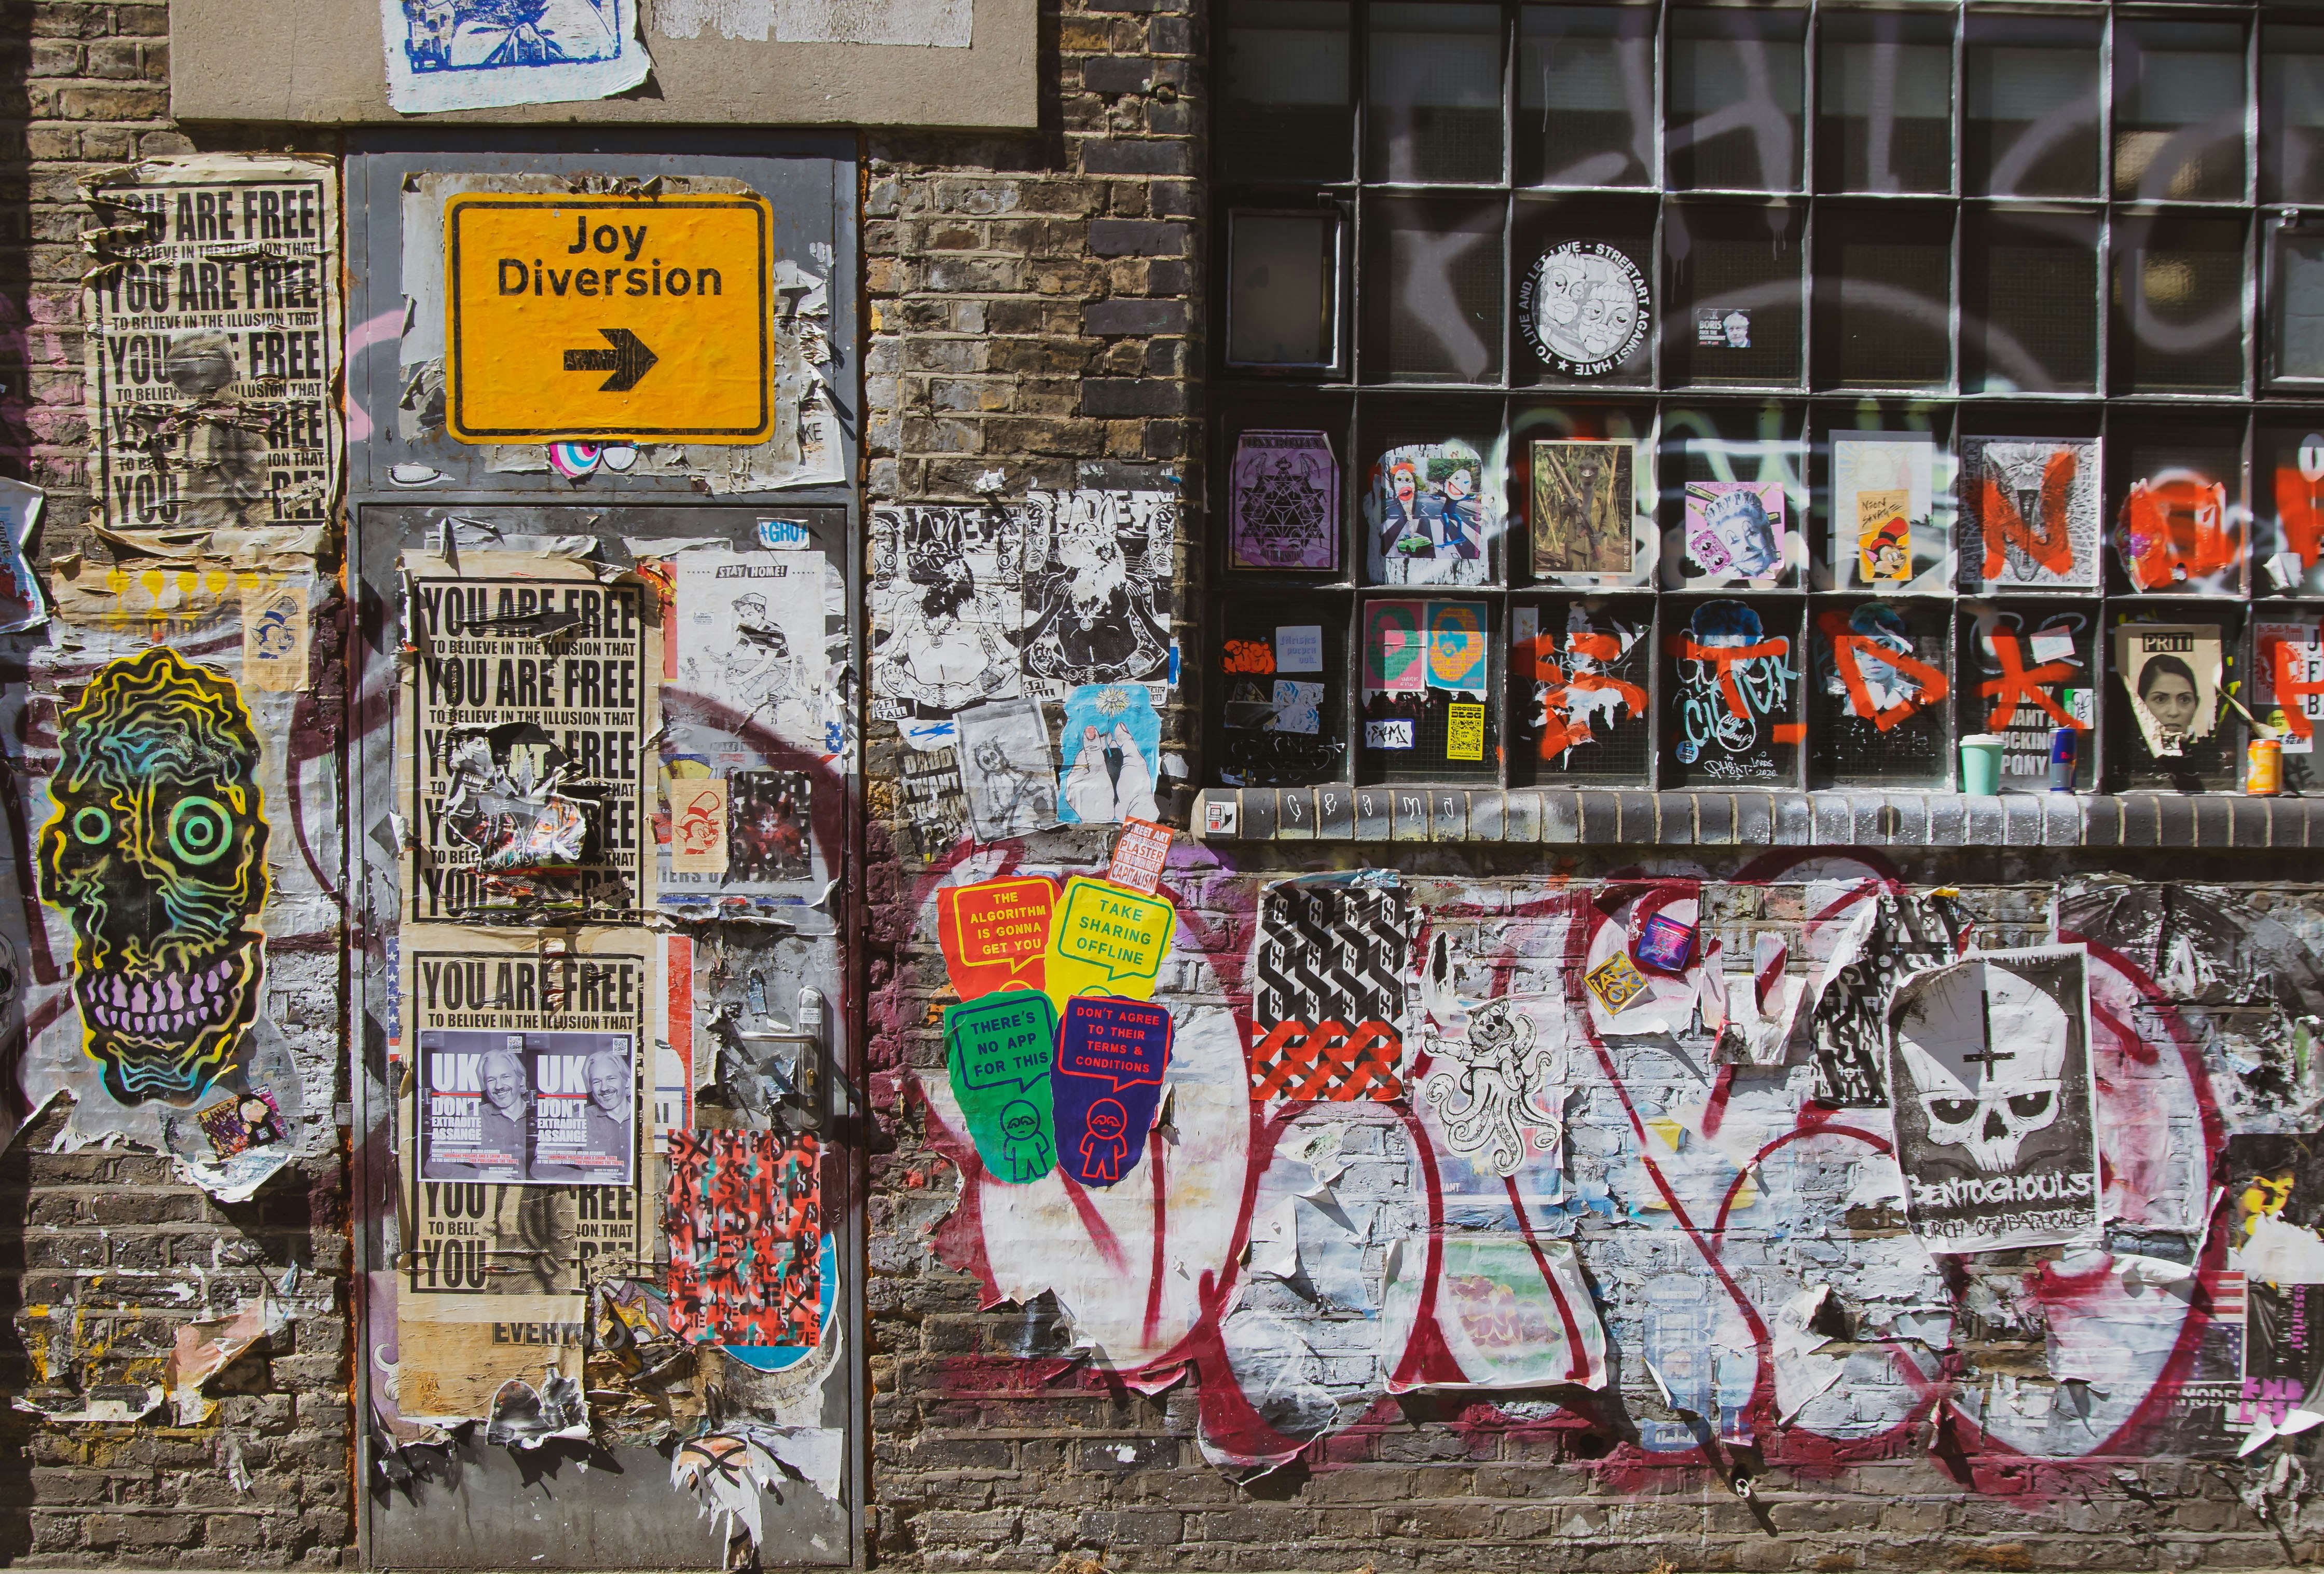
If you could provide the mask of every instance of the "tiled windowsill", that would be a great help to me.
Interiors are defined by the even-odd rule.
[[[1337,784],[1305,789],[1204,789],[1191,820],[1196,838],[1214,843],[1266,841],[1413,842],[1773,847],[1947,847],[2261,848],[2324,847],[2324,799],[2149,793],[1976,796],[1907,792],[1650,792],[1639,790],[1359,788]],[[1213,805],[1233,808],[1233,828],[1210,830]]]

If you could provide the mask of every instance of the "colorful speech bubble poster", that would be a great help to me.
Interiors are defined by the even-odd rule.
[[[1050,1088],[1050,1069],[1057,1037],[1057,1015],[1047,995],[1036,990],[1009,988],[945,1010],[943,1019],[951,1087],[984,1166],[996,1180],[1017,1185],[1038,1180],[1054,1167],[1056,1151]]]
[[[1085,995],[1069,999],[1057,1036],[1052,1093],[1060,1165],[1086,1186],[1111,1187],[1134,1168],[1156,1117],[1172,1038],[1172,1020],[1167,1007],[1142,1001]]]
[[[1076,875],[1069,878],[1049,929],[1048,944],[1043,958],[1044,988],[1062,1016],[1071,997],[1085,994],[1150,1000],[1159,967],[1169,951],[1175,929],[1175,908],[1168,900],[1143,894],[1104,882]]]
[[[1048,941],[1056,887],[1049,879],[1035,876],[992,880],[939,890],[936,902],[939,945],[951,984],[964,1002],[1003,989],[1042,989],[1042,956]]]

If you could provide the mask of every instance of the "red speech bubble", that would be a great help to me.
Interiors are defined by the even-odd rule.
[[[1045,877],[1020,877],[943,889],[937,893],[937,922],[939,944],[953,986],[964,1002],[1005,987],[1043,989],[1045,981],[1042,956],[1047,942],[1056,887]]]

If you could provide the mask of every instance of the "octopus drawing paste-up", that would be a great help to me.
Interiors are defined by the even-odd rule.
[[[36,859],[42,898],[68,912],[74,931],[73,992],[83,1019],[85,1051],[100,1065],[106,1090],[126,1106],[154,1098],[189,1105],[228,1069],[259,1005],[263,934],[255,922],[270,893],[256,732],[235,684],[159,646],[106,664],[59,718],[59,762],[51,783],[54,811],[41,831]]]

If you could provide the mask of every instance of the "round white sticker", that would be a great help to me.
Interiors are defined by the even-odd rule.
[[[1651,314],[1647,282],[1638,265],[1616,247],[1598,242],[1567,242],[1553,248],[1536,261],[1519,291],[1518,311],[1524,333],[1538,356],[1566,375],[1590,377],[1607,375],[1630,357],[1644,341]]]
[[[2298,449],[2297,461],[2300,471],[2304,479],[2311,483],[2324,481],[2324,435],[2311,433],[2303,438]]]

